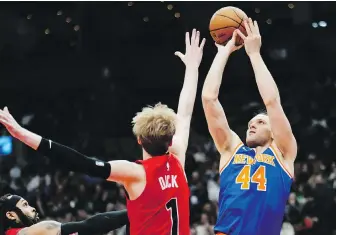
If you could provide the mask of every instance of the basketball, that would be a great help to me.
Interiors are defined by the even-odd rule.
[[[244,19],[248,18],[246,14],[241,9],[234,7],[229,6],[222,8],[215,12],[210,21],[209,27],[210,33],[214,41],[218,44],[224,45],[230,40],[235,29],[239,29],[245,35],[247,35],[243,22]],[[237,47],[242,44],[243,40],[238,36],[236,42]]]

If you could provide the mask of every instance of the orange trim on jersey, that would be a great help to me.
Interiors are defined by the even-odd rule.
[[[221,233],[216,233],[216,235],[228,235],[224,233],[219,232]]]
[[[276,158],[283,170],[287,173],[290,178],[294,178],[293,176],[287,169],[283,163],[281,158],[279,157],[276,150],[271,146],[270,147]]]
[[[235,148],[230,158],[229,157],[229,161],[228,159],[225,165],[224,163],[224,165],[219,172],[220,172],[220,175],[224,169],[228,166],[230,162],[233,158],[239,148],[240,147],[244,144],[242,142],[238,144]]]

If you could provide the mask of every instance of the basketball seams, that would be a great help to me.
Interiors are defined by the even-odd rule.
[[[226,18],[230,19],[238,24],[241,24],[239,22],[232,18],[228,16],[217,13],[216,15],[221,16],[225,18]],[[241,19],[240,16],[239,19]]]
[[[224,27],[223,27],[211,30],[209,31],[211,32],[223,29],[230,28],[237,28],[234,26],[226,26]]]
[[[240,31],[245,32],[246,30],[243,25],[244,20],[247,16],[243,11],[234,7],[226,7],[219,10],[212,16],[210,24],[209,30],[214,41],[219,44],[225,44],[233,37],[229,35],[236,29],[239,29]],[[243,42],[242,38],[237,38],[235,43],[237,46],[242,44]],[[221,35],[220,39],[218,36]],[[243,27],[242,31],[241,27]]]
[[[236,15],[238,17],[242,20],[241,21],[238,27],[236,28],[239,29],[241,32],[240,28],[244,19],[244,17],[240,18],[240,17],[235,10],[236,9],[232,9],[233,11]],[[243,41],[240,37],[239,42],[240,45],[241,41]]]
[[[241,23],[242,21],[244,19],[240,17],[237,13],[233,7],[232,9],[233,11],[240,20],[241,18]]]

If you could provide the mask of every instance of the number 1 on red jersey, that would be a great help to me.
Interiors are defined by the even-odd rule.
[[[179,219],[178,216],[177,203],[177,199],[175,198],[171,198],[166,204],[166,210],[169,210],[171,214],[172,227],[171,230],[171,235],[175,235],[178,234],[178,223]]]

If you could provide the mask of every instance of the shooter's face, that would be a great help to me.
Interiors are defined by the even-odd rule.
[[[253,148],[264,145],[270,141],[272,137],[271,127],[270,126],[269,117],[266,115],[262,114],[258,114],[248,122],[248,128],[246,136],[246,143],[248,147]]]

